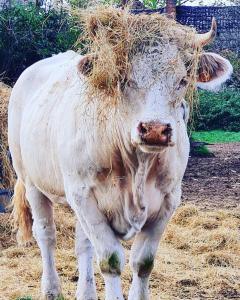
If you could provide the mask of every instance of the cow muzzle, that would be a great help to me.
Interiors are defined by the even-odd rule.
[[[171,124],[167,123],[168,124],[164,124],[154,121],[150,122],[140,122],[137,128],[140,140],[140,144],[145,146],[152,147],[160,147],[160,148],[164,147],[173,146],[174,144],[172,141],[172,129]]]

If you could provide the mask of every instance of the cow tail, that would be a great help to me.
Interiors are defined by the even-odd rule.
[[[17,233],[17,239],[18,243],[22,245],[27,243],[31,241],[32,237],[32,226],[33,222],[31,210],[28,202],[26,196],[26,190],[23,181],[18,178],[14,188],[14,193],[12,201],[13,209],[12,213],[13,219],[14,231],[18,232]]]

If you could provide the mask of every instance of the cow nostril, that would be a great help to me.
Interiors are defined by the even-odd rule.
[[[166,124],[166,126],[162,132],[163,135],[167,135],[171,133],[172,131],[171,125],[170,124]]]
[[[147,127],[145,123],[140,122],[138,126],[138,129],[139,133],[143,135],[147,133],[148,129],[147,131]]]

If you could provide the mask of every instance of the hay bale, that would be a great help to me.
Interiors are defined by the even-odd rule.
[[[14,171],[12,167],[9,153],[8,148],[7,123],[7,116],[8,104],[11,91],[10,87],[0,82],[0,189],[13,189],[14,184],[15,180],[15,175]]]

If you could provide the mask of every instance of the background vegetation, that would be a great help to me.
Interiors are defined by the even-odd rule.
[[[81,33],[81,29],[74,18],[63,9],[51,9],[47,11],[30,3],[26,5],[17,4],[6,8],[0,11],[0,74],[2,79],[5,83],[13,85],[24,69],[39,60],[69,49],[76,49],[76,41]],[[230,60],[234,68],[234,73],[224,89],[217,93],[205,91],[199,91],[199,104],[194,117],[195,121],[194,128],[197,131],[224,130],[229,131],[240,131],[240,56],[230,51],[225,51],[220,54]],[[156,5],[163,5],[165,1],[143,0],[145,5],[152,8]],[[86,7],[87,0],[70,0],[71,4],[81,7]],[[106,0],[102,2],[113,2],[118,5],[120,1]],[[194,138],[200,138],[200,135],[193,135]],[[82,47],[78,43],[77,48]],[[215,133],[212,137],[216,137]]]
[[[225,89],[217,93],[210,92],[206,91],[199,91],[199,104],[197,112],[195,116],[195,130],[210,130],[221,129],[229,131],[240,131],[240,90],[230,89]]]
[[[14,83],[25,68],[39,60],[50,56],[73,48],[73,46],[81,32],[80,28],[76,25],[73,17],[63,10],[59,11],[52,9],[47,12],[31,3],[27,5],[17,5],[3,9],[0,13],[0,72],[1,76],[6,83]]]

